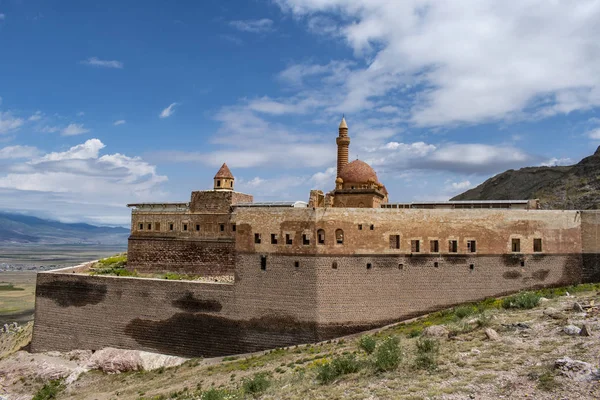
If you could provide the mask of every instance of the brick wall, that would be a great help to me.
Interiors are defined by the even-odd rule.
[[[583,273],[583,282],[600,282],[600,212],[596,211],[581,211],[581,225],[582,247]]]
[[[222,275],[233,274],[235,267],[235,248],[234,239],[230,238],[208,239],[203,239],[167,237],[142,237],[130,236],[128,246],[128,260],[127,269],[145,273],[153,273],[172,272],[203,275]]]

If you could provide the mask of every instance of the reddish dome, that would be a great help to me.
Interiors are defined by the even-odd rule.
[[[379,182],[377,176],[373,168],[366,163],[360,160],[356,160],[351,162],[344,167],[340,173],[340,177],[343,179],[344,183],[367,183],[371,180],[375,182]]]

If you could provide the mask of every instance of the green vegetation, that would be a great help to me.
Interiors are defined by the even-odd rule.
[[[64,384],[63,386],[62,380],[52,380],[44,385],[34,396],[31,400],[47,400],[56,399],[59,393],[64,389]]]
[[[368,354],[372,354],[376,347],[376,341],[372,336],[368,335],[363,335],[359,340],[358,344],[359,348],[363,350]]]
[[[272,384],[265,373],[256,373],[253,377],[249,379],[245,379],[242,381],[242,385],[244,393],[252,395],[257,395],[265,391]]]
[[[457,318],[461,319],[476,313],[477,310],[475,306],[471,305],[464,305],[462,306],[456,307],[454,310],[454,314],[455,314]]]
[[[22,288],[14,287],[13,283],[5,282],[0,282],[0,291],[23,291],[26,289]]]
[[[375,358],[374,364],[375,368],[378,372],[383,372],[395,370],[399,366],[402,356],[399,338],[395,336],[389,336],[391,337],[386,337],[382,343],[378,345],[374,354]]]
[[[437,361],[439,354],[439,350],[440,346],[439,341],[429,338],[421,338],[416,341],[417,353],[415,361],[415,365],[418,369],[433,370],[437,368]]]
[[[124,253],[105,258],[100,260],[94,265],[90,268],[90,275],[104,275],[127,276],[138,276],[137,272],[133,271],[130,271],[125,268],[127,263],[127,255]]]
[[[541,296],[540,294],[533,292],[523,292],[516,295],[507,297],[503,299],[502,303],[502,307],[506,309],[516,308],[517,309],[530,309],[536,307],[539,303]]]
[[[339,377],[348,374],[358,372],[362,366],[360,362],[354,354],[346,354],[333,358],[331,361],[320,364],[317,369],[317,380],[324,385],[332,382]]]

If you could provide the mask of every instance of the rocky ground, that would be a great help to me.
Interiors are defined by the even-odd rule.
[[[32,327],[27,326],[2,334],[0,343],[3,354],[0,364],[0,396],[11,399],[27,399],[36,393],[56,395],[48,398],[100,399],[200,399],[251,398],[274,399],[540,399],[599,399],[600,395],[598,363],[600,359],[600,292],[592,290],[569,295],[561,291],[559,296],[541,300],[538,306],[530,309],[502,309],[499,299],[474,306],[460,307],[370,333],[381,348],[387,336],[400,338],[401,359],[399,365],[383,372],[377,370],[378,349],[370,355],[360,348],[361,335],[324,343],[275,350],[258,354],[224,358],[188,360],[125,350],[105,349],[94,353],[83,351],[35,354],[15,350],[27,342]],[[324,364],[349,356],[357,361],[357,367],[323,383]],[[438,351],[429,353],[428,363],[423,364],[423,351],[416,347],[427,339],[438,346]],[[47,383],[58,378],[51,388]]]

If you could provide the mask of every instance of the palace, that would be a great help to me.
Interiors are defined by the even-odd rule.
[[[91,276],[81,267],[38,274],[35,325],[32,347],[35,351],[82,349],[96,349],[106,346],[140,349],[187,356],[210,356],[240,353],[328,339],[380,326],[445,307],[533,288],[600,281],[600,214],[594,211],[560,210],[540,210],[536,200],[390,203],[385,185],[380,182],[374,169],[360,159],[348,163],[350,139],[347,122],[343,118],[338,129],[337,173],[332,191],[311,190],[307,202],[254,203],[252,195],[235,192],[235,178],[225,163],[215,175],[213,190],[193,191],[189,202],[128,204],[133,207],[127,269],[142,274],[176,273],[191,276],[232,277],[227,283],[167,280],[127,277]]]

